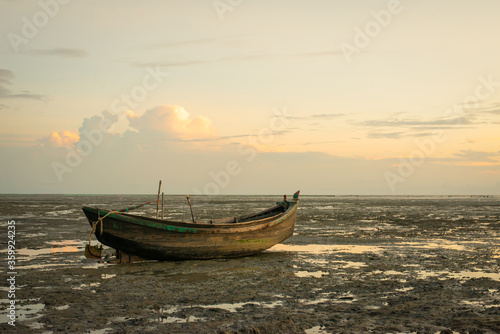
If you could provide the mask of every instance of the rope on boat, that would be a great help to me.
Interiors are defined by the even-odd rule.
[[[91,248],[91,243],[92,235],[96,230],[98,224],[100,223],[100,233],[102,236],[103,232],[103,220],[107,217],[112,214],[124,212],[127,212],[141,207],[153,203],[150,201],[136,206],[112,211],[109,211],[105,216],[101,217],[99,217],[99,209],[97,209],[98,220],[94,223],[89,235],[89,242],[88,247],[90,254],[98,258],[101,258],[101,255],[96,255],[92,253]]]
[[[92,235],[95,231],[98,224],[101,223],[101,228],[100,232],[102,235],[103,231],[103,219],[110,215],[111,214],[117,213],[120,211],[109,211],[105,216],[101,217],[99,217],[97,221],[94,224],[91,230],[89,237],[89,246],[91,243],[91,239]]]

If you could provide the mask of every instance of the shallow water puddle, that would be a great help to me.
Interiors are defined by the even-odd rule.
[[[208,320],[205,318],[201,318],[193,316],[189,316],[186,318],[182,318],[170,315],[176,313],[184,309],[185,308],[177,307],[179,306],[175,306],[167,309],[161,308],[160,308],[159,312],[159,316],[155,319],[150,321],[153,321],[151,322],[172,323],[178,323],[199,322],[203,322]],[[191,307],[186,307],[189,308]]]
[[[367,264],[363,262],[345,261],[334,261],[336,262],[331,262],[332,265],[335,265],[336,268],[340,268],[344,269],[351,268],[355,268],[357,269],[368,266]]]
[[[58,241],[46,242],[52,247],[46,248],[33,249],[31,248],[22,248],[16,249],[16,253],[19,262],[17,267],[20,269],[39,269],[57,266],[63,266],[68,265],[76,261],[72,259],[63,263],[56,257],[52,257],[53,263],[47,262],[49,263],[40,264],[39,257],[44,257],[48,255],[56,255],[66,253],[70,253],[83,252],[84,246],[84,241],[70,240],[65,240],[63,241]],[[19,264],[28,262],[37,260],[37,263],[32,265],[19,265]],[[1,250],[2,254],[8,250]]]
[[[72,288],[74,290],[82,290],[86,288],[88,288],[99,287],[101,283],[99,282],[96,282],[87,284],[84,283],[79,285]],[[95,293],[96,292],[95,290],[91,290],[91,292]]]
[[[28,259],[23,259],[24,261],[33,259],[38,256],[43,255],[54,254],[59,253],[78,252],[83,250],[83,246],[67,245],[68,246],[36,249],[26,248],[20,248],[16,249],[16,253],[21,256],[28,257]],[[5,253],[8,251],[5,249],[0,251],[0,253]]]
[[[168,315],[168,314],[172,314],[180,311],[181,309],[176,306],[166,310],[165,311],[162,307],[160,310],[160,315],[157,319],[151,320],[155,322],[168,323],[178,323],[197,322],[201,322],[208,321],[208,319],[206,318],[202,318],[196,317],[191,315],[186,318],[182,318]],[[167,316],[164,315],[167,314]]]
[[[116,274],[101,274],[101,279],[110,279],[116,277]]]
[[[199,322],[205,322],[209,320],[210,319],[191,316],[186,317],[188,318],[181,318],[173,316],[170,316],[166,317],[161,317],[156,321],[163,323],[180,323]]]
[[[453,279],[457,279],[461,281],[466,281],[470,279],[477,278],[488,278],[496,281],[500,281],[500,273],[494,273],[479,271],[463,271],[458,273],[446,271],[430,271],[424,270],[408,271],[404,272],[391,270],[384,271],[377,270],[370,273],[373,274],[381,274],[389,276],[411,276],[415,274],[417,275],[417,279],[424,280],[432,277],[436,277],[440,280]]]
[[[41,323],[37,322],[26,323],[27,327],[28,327],[35,330],[39,330],[43,329],[43,328],[45,325]],[[51,333],[50,331],[49,333]]]
[[[20,255],[29,257],[33,257],[41,255],[70,252],[77,252],[81,250],[81,249],[76,246],[66,246],[62,247],[45,248],[39,249],[31,249],[27,248],[17,249],[16,252]]]
[[[303,278],[309,278],[311,277],[320,278],[324,275],[328,275],[330,273],[319,271],[312,272],[308,271],[299,271],[295,273],[295,276]]]
[[[327,334],[328,332],[324,330],[324,327],[320,326],[316,326],[305,330],[305,333],[308,334]]]
[[[222,304],[204,305],[198,305],[193,307],[212,308],[217,308],[221,309],[226,310],[233,313],[242,308],[248,305],[252,305],[259,306],[265,308],[274,308],[283,304],[283,302],[281,301],[277,301],[273,302],[266,303],[260,302],[247,302],[241,303],[225,304],[227,303]]]
[[[466,271],[461,271],[463,272],[455,273],[450,273],[449,276],[457,279],[464,280],[475,278],[488,278],[500,282],[500,273],[477,272]]]
[[[496,250],[494,250],[493,253],[492,258],[500,258],[500,249]]]
[[[430,277],[437,277],[441,280],[450,279],[457,279],[461,281],[466,281],[470,279],[477,278],[488,278],[496,281],[500,281],[500,273],[494,273],[482,272],[478,271],[476,272],[468,271],[464,271],[456,273],[451,272],[447,271],[439,271],[435,272],[429,271],[421,270],[417,271],[418,279],[426,279]]]
[[[51,241],[47,242],[47,244],[55,246],[85,246],[83,245],[87,242],[85,241],[77,240],[72,239],[72,240],[53,241]]]
[[[330,262],[324,259],[317,259],[305,258],[301,261],[308,263],[316,265],[326,265],[330,263]]]
[[[340,268],[344,269],[351,268],[360,268],[365,267],[368,265],[364,262],[346,261],[331,261],[324,259],[303,258],[305,259],[300,259],[304,262],[320,266],[324,265],[328,265],[329,268]]]
[[[339,295],[335,295],[332,293],[324,293],[320,294],[324,297],[312,299],[300,299],[299,302],[305,305],[315,305],[323,303],[339,304],[342,303],[352,303],[357,301],[357,297],[350,292],[349,292]]]
[[[304,253],[321,254],[333,252],[343,252],[351,254],[375,253],[379,253],[392,248],[402,248],[433,249],[441,249],[461,251],[470,251],[469,244],[484,244],[484,242],[462,242],[458,243],[443,239],[435,239],[431,242],[401,242],[395,243],[389,246],[378,246],[356,245],[326,245],[318,244],[300,245],[278,244],[267,250],[276,252],[283,251]]]
[[[114,265],[115,264],[112,264],[104,262],[103,263],[97,262],[93,262],[93,263],[83,266],[80,267],[83,269],[98,269],[104,267],[106,267]]]
[[[474,301],[462,300],[461,303],[465,305],[482,308],[487,308],[485,309],[492,308],[496,308],[500,307],[500,304],[488,304],[484,301]]]
[[[395,246],[408,246],[412,248],[435,249],[442,249],[462,251],[468,250],[466,246],[462,244],[454,243],[450,241],[442,239],[434,239],[433,242],[426,243],[414,242],[403,242],[395,244]]]
[[[278,244],[269,249],[268,251],[278,251],[299,252],[312,253],[317,254],[333,252],[345,252],[353,254],[360,254],[369,252],[374,253],[382,252],[384,248],[376,246],[352,245],[324,245],[318,244],[300,245]]]
[[[75,264],[80,263],[84,256],[77,257],[73,256],[67,257],[61,257],[65,254],[83,252],[83,242],[79,242],[75,240],[70,240],[66,241],[54,242],[47,243],[55,247],[37,249],[25,248],[21,248],[16,250],[18,262],[17,268],[25,270],[30,269],[53,270],[57,267],[65,266],[68,267]]]
[[[103,334],[110,333],[114,331],[112,328],[103,328],[105,329],[91,330],[90,329],[89,334]]]
[[[16,304],[16,321],[24,321],[31,320],[39,318],[43,316],[43,314],[38,314],[42,312],[45,307],[45,304],[41,303],[22,305],[18,304],[23,300],[19,300]],[[6,323],[11,320],[7,317],[7,310],[1,312],[2,316],[0,318],[0,323]],[[29,300],[32,301],[34,300]]]
[[[339,263],[339,267],[342,268],[359,268],[367,266],[367,264],[363,262],[345,261],[341,261],[337,263]]]
[[[176,323],[180,322],[184,323],[189,322],[208,321],[204,318],[199,318],[194,316],[190,316],[186,318],[181,318],[171,315],[184,310],[194,308],[216,309],[220,309],[235,313],[246,306],[254,306],[266,308],[274,308],[283,305],[283,301],[276,301],[272,302],[253,302],[231,303],[227,303],[207,305],[195,305],[187,307],[183,307],[175,306],[164,309],[165,308],[161,308],[159,312],[160,318],[155,321],[170,323]]]
[[[332,301],[328,298],[320,298],[318,299],[300,299],[299,302],[305,305],[315,305],[323,303],[326,303]]]
[[[18,266],[15,268],[24,270],[29,269],[44,269],[49,270],[53,267],[68,266],[68,264],[73,262],[75,261],[72,261],[68,263],[54,263],[40,264],[34,265]]]

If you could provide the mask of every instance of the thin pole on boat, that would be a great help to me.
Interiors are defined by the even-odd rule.
[[[186,195],[188,203],[189,204],[192,218],[192,222],[195,223],[195,220],[193,212],[192,206],[189,195]]]
[[[158,193],[157,197],[156,206],[156,218],[158,218],[159,206],[160,193],[162,181],[160,179],[159,184]]]
[[[162,191],[162,210],[161,219],[164,219],[164,194]]]

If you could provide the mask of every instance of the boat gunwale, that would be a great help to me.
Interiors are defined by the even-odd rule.
[[[212,223],[208,221],[200,222],[178,221],[164,220],[155,218],[124,213],[119,212],[110,214],[107,218],[110,218],[127,223],[158,229],[158,227],[150,226],[150,223],[164,225],[166,228],[170,226],[175,229],[186,229],[188,233],[190,228],[194,231],[203,230],[210,231],[216,229],[231,229],[238,230],[238,229],[252,226],[269,224],[274,225],[280,222],[288,216],[293,209],[297,207],[300,200],[293,200],[295,201],[286,202],[290,205],[285,210],[275,215],[259,219],[242,222],[228,223],[224,224]],[[235,219],[242,217],[246,219],[260,215],[278,208],[281,204],[278,205],[251,215],[236,216]],[[98,211],[103,213],[104,215],[110,212],[110,210],[84,206],[82,209],[97,214]]]

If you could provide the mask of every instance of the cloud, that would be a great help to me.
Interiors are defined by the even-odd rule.
[[[328,120],[338,118],[345,116],[345,114],[339,113],[323,113],[321,114],[316,114],[303,116],[293,115],[289,115],[283,116],[287,118],[285,119],[296,120]]]
[[[469,161],[493,162],[498,162],[498,158],[500,157],[500,151],[496,152],[489,152],[470,150],[462,150],[457,153],[453,154],[456,156]]]
[[[5,69],[1,69],[0,67],[0,84],[11,84],[11,82],[14,78],[15,77],[12,71]]]
[[[404,119],[382,120],[368,120],[360,124],[367,126],[376,127],[427,127],[431,126],[435,128],[442,128],[442,126],[475,124],[471,120],[465,117],[455,117],[453,118],[444,118],[432,120],[428,120],[420,121],[422,120]]]
[[[433,135],[433,131],[440,130],[448,130],[469,129],[477,126],[478,122],[473,120],[473,117],[445,117],[419,120],[410,118],[392,118],[377,120],[368,120],[360,122],[351,122],[351,124],[370,128],[374,129],[367,134],[367,138],[387,138],[396,139],[404,137],[420,137]]]
[[[31,99],[43,101],[44,100],[46,96],[37,94],[33,94],[29,92],[19,93],[15,93],[13,94],[9,92],[5,95],[2,96],[1,93],[1,89],[0,91],[0,98],[14,98]]]
[[[322,145],[324,144],[339,143],[344,141],[322,141],[320,142],[306,142],[298,144],[295,145],[299,145],[304,146],[317,145]]]
[[[28,50],[23,53],[34,56],[52,56],[66,58],[82,58],[88,56],[88,52],[82,49],[72,48],[54,48],[50,49],[38,49]]]
[[[141,63],[136,63],[133,65],[144,67],[158,66],[165,67],[169,67],[186,66],[202,64],[210,64],[229,61],[255,61],[272,59],[293,58],[311,58],[329,56],[341,54],[339,51],[319,51],[315,52],[307,52],[284,54],[262,53],[251,53],[243,55],[239,55],[229,56],[221,58],[209,60],[203,59],[178,60],[170,61],[164,61]]]
[[[12,71],[0,68],[0,98],[4,98],[8,97],[13,94],[11,92],[8,88],[4,87],[11,84],[13,79],[14,79],[14,75]]]
[[[79,141],[80,137],[79,135],[70,131],[64,131],[58,132],[54,131],[48,136],[44,138],[38,140],[38,142],[45,146],[54,147],[71,147]]]
[[[320,57],[341,54],[341,52],[335,51],[318,51],[314,52],[308,52],[292,53],[284,54],[262,53],[252,53],[245,55],[239,55],[224,57],[216,61],[250,61],[272,59],[279,58],[291,58],[314,57]]]
[[[29,99],[42,100],[46,97],[44,95],[34,94],[26,91],[18,93],[14,92],[5,86],[11,85],[13,80],[16,78],[13,72],[9,70],[0,68],[0,98],[9,99],[18,99],[16,98]],[[5,109],[5,105],[1,105],[4,107]]]
[[[345,116],[345,114],[341,114],[339,113],[335,114],[329,113],[328,114],[324,113],[323,114],[319,114],[311,115],[310,117],[314,119],[325,119],[325,120],[342,117],[343,116]]]
[[[181,60],[179,61],[166,61],[150,63],[138,63],[136,64],[137,66],[146,67],[158,66],[163,67],[168,67],[187,66],[201,64],[206,64],[214,62],[199,60]]]
[[[146,111],[143,115],[139,115],[130,110],[126,112],[126,118],[129,123],[129,129],[121,133],[114,133],[110,132],[118,120],[118,116],[105,112],[101,115],[96,115],[84,119],[79,129],[78,134],[71,131],[54,131],[47,136],[36,140],[40,145],[46,148],[76,148],[77,151],[87,146],[89,141],[98,146],[103,142],[107,145],[116,145],[124,150],[128,147],[151,148],[163,147],[164,140],[175,142],[198,142],[225,139],[224,137],[216,137],[216,132],[210,120],[203,116],[192,117],[180,106],[163,105]]]
[[[28,134],[8,133],[1,133],[0,136],[0,146],[8,146],[17,147],[24,146],[29,147],[33,146],[33,142],[36,141],[37,138],[32,135]]]
[[[227,38],[202,38],[198,39],[180,41],[166,42],[153,44],[149,44],[141,47],[139,48],[152,49],[150,50],[168,48],[182,46],[199,45],[215,43],[220,42],[224,42],[228,40]],[[237,37],[233,37],[233,39],[235,38]]]
[[[488,114],[500,115],[500,103],[495,103],[491,104],[482,108],[478,109],[477,112]]]
[[[130,127],[142,133],[153,134],[175,139],[188,140],[208,138],[216,137],[216,133],[211,120],[203,116],[198,116],[193,119],[183,107],[166,105],[147,110],[143,115],[138,115],[131,111],[126,112],[126,116],[130,123]]]
[[[402,132],[384,132],[386,133],[378,132],[372,132],[368,134],[368,138],[373,138],[377,139],[382,138],[386,138],[395,139],[403,137],[405,134]]]

